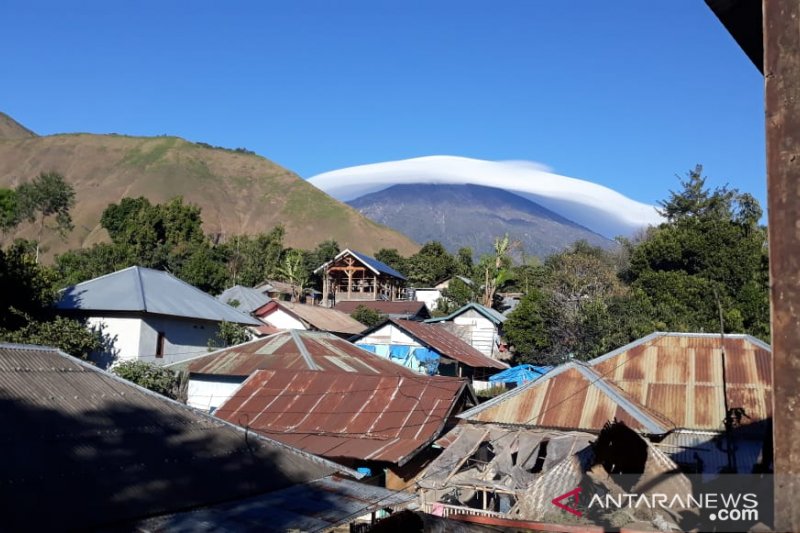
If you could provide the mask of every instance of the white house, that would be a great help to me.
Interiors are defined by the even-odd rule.
[[[62,313],[85,318],[89,327],[100,328],[111,344],[101,353],[94,354],[93,359],[102,366],[107,366],[116,361],[136,359],[161,364],[173,363],[207,352],[209,343],[216,338],[220,323],[224,321],[245,325],[258,326],[260,322],[166,272],[139,267],[131,267],[81,283],[63,290],[56,306]]]
[[[502,339],[502,326],[506,319],[504,315],[495,310],[476,303],[470,303],[444,317],[428,319],[425,323],[451,323],[455,333],[483,354],[494,359],[505,359],[510,355],[505,349]]]
[[[274,299],[253,311],[254,315],[267,324],[281,330],[295,329],[300,330],[326,331],[345,338],[358,334],[365,330],[366,326],[351,317],[347,314],[336,309],[324,307],[317,305],[311,305],[281,301]]]
[[[448,288],[452,280],[457,278],[462,282],[468,285],[473,285],[473,281],[463,276],[453,276],[444,279],[436,283],[431,287],[425,287],[413,288],[413,299],[415,300],[424,302],[429,311],[434,311],[438,306],[439,300],[441,299],[443,290]]]

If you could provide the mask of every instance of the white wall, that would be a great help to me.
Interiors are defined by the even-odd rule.
[[[492,357],[496,350],[497,331],[493,323],[482,315],[471,309],[454,318],[453,323],[466,329],[469,333],[466,340],[475,348],[486,356]]]
[[[238,377],[218,376],[191,376],[188,385],[188,396],[187,403],[189,406],[209,412],[215,410],[232,396],[241,386],[245,378]]]
[[[424,302],[429,311],[436,310],[437,304],[441,297],[441,291],[438,289],[429,289],[415,289],[415,300]]]
[[[418,342],[390,323],[376,330],[369,335],[362,338],[355,344],[373,344],[377,345],[382,344],[401,345],[405,345],[417,347],[421,346]]]
[[[220,326],[215,322],[177,318],[148,316],[143,319],[139,348],[139,359],[158,364],[170,364],[194,357],[209,352],[208,345],[210,340],[215,340]],[[155,358],[159,330],[165,334],[164,352],[161,358]]]
[[[263,321],[265,321],[277,328],[282,329],[296,329],[305,330],[306,328],[303,323],[281,309],[277,309],[265,316],[259,318]]]
[[[104,368],[108,366],[115,360],[119,361],[135,359],[139,356],[139,342],[142,326],[142,320],[138,318],[102,317],[87,317],[87,325],[92,328],[99,329],[111,342],[110,350],[93,354],[91,359]]]

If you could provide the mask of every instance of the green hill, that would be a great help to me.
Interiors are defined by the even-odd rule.
[[[76,190],[76,205],[73,211],[75,229],[65,242],[51,235],[43,242],[50,256],[70,248],[85,247],[109,238],[99,225],[100,215],[107,205],[124,197],[145,196],[153,202],[164,202],[177,195],[201,207],[205,232],[222,239],[235,234],[251,234],[269,230],[279,223],[286,227],[286,246],[312,248],[320,241],[333,238],[343,247],[351,247],[371,254],[381,248],[397,248],[402,254],[412,254],[419,246],[402,234],[369,220],[354,209],[332,198],[288,170],[258,155],[242,150],[229,150],[191,142],[175,137],[135,137],[119,135],[71,134],[37,136],[6,115],[0,114],[0,187],[12,187],[45,171],[60,172]],[[31,236],[30,229],[21,228],[16,236]]]

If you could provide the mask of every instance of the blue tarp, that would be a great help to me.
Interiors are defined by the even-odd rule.
[[[503,371],[490,377],[488,381],[496,383],[509,383],[514,382],[518,385],[534,380],[554,368],[550,366],[536,366],[527,364],[523,364]]]
[[[389,355],[393,359],[398,359],[404,361],[408,358],[410,347],[401,345],[391,345]]]

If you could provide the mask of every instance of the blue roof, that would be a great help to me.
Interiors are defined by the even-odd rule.
[[[75,285],[61,291],[61,298],[56,304],[56,308],[62,310],[78,310],[88,312],[140,312],[220,322],[224,321],[250,325],[261,325],[261,322],[216,299],[212,296],[164,271],[134,266]]]
[[[448,315],[443,317],[432,318],[424,321],[429,323],[436,322],[449,321],[469,310],[472,309],[478,312],[496,325],[501,324],[507,320],[507,317],[493,309],[474,302],[465,305]]]
[[[405,276],[396,270],[374,258],[353,250],[345,250],[348,251],[362,262],[372,268],[373,270],[396,277],[403,280],[406,280]]]
[[[535,380],[549,371],[554,367],[550,366],[536,366],[527,364],[523,364],[508,369],[489,377],[489,382],[502,383],[507,383],[514,382],[520,385],[526,382]]]

